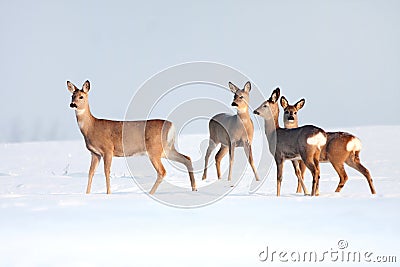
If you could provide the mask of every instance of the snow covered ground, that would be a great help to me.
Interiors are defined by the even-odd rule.
[[[248,167],[244,172],[244,178],[238,184],[226,182],[226,177],[221,181],[216,181],[214,165],[209,170],[209,180],[201,182],[201,173],[196,173],[199,192],[190,192],[188,175],[167,164],[167,182],[162,183],[156,194],[162,201],[171,197],[184,205],[204,195],[211,195],[211,201],[219,194],[217,188],[233,189],[227,196],[216,202],[193,209],[172,207],[156,201],[141,191],[131,176],[124,158],[114,159],[111,174],[112,195],[105,195],[105,181],[101,163],[93,180],[92,194],[84,195],[90,158],[82,141],[0,144],[0,266],[267,266],[288,266],[298,253],[314,250],[320,257],[325,250],[329,252],[319,264],[332,266],[342,264],[341,260],[326,256],[335,251],[370,253],[368,265],[381,265],[396,266],[400,260],[399,250],[400,246],[400,169],[397,159],[399,144],[400,126],[373,126],[345,129],[357,135],[363,141],[362,161],[372,174],[377,192],[376,196],[371,195],[366,180],[357,172],[346,167],[349,179],[341,193],[334,193],[339,179],[330,164],[321,164],[320,197],[310,197],[295,193],[297,182],[290,163],[285,164],[284,179],[280,198],[275,197],[276,188],[275,165],[271,170],[265,182],[256,193],[249,194],[249,185],[254,176]],[[179,150],[192,157],[196,169],[202,169],[205,146],[204,137],[186,135],[179,138]],[[145,173],[139,180],[150,187],[155,180],[155,174]],[[262,146],[261,140],[257,137],[254,142],[254,152],[256,160],[260,158]],[[377,263],[379,256],[397,256],[397,263]],[[349,246],[343,249],[338,248],[340,239],[346,241]],[[274,259],[270,257],[263,263],[268,248],[269,253],[276,251]],[[244,156],[242,149],[237,149],[237,165],[240,166],[240,155]],[[365,266],[366,260],[362,258],[360,263],[351,262],[351,266]],[[311,176],[307,173],[306,186],[311,190]],[[266,174],[270,166],[258,168]],[[226,171],[227,161],[225,157],[222,166]],[[276,256],[286,250],[286,255]],[[173,187],[172,183],[183,187]]]

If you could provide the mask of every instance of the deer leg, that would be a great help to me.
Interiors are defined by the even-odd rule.
[[[304,179],[306,170],[307,168],[303,161],[301,160],[299,160],[299,165],[302,178]]]
[[[275,159],[277,167],[277,196],[280,196],[280,192],[282,179],[283,171],[283,165],[284,161],[280,159]]]
[[[372,194],[376,194],[375,187],[374,189],[373,181],[370,174],[369,170],[361,164],[357,151],[352,157],[347,159],[346,162],[346,164],[355,169],[365,176],[367,180]]]
[[[255,176],[256,181],[260,181],[259,177],[257,173],[257,171],[255,167],[252,152],[252,148],[250,143],[246,142],[245,146],[244,147],[245,153],[247,158]]]
[[[153,195],[156,191],[158,187],[162,181],[166,174],[166,171],[161,161],[161,158],[159,157],[150,157],[150,160],[155,169],[157,173],[157,179],[150,191],[150,194]]]
[[[218,179],[221,179],[220,164],[220,163],[222,159],[226,154],[229,150],[229,147],[227,146],[221,145],[221,147],[219,151],[218,152],[215,157],[217,173]]]
[[[235,146],[231,143],[229,146],[229,166],[228,181],[231,181],[232,177],[232,170],[234,159],[234,152]]]
[[[291,160],[295,173],[296,176],[299,180],[299,176],[301,175],[299,167],[299,162],[301,162],[297,160],[293,160],[292,162]],[[302,192],[302,187],[300,181],[298,180],[297,188],[296,193],[302,193],[303,191]]]
[[[112,159],[112,155],[111,154],[107,154],[103,156],[104,164],[104,171],[106,179],[107,194],[111,194],[110,183],[110,172]]]
[[[178,162],[186,166],[186,168],[187,168],[190,180],[192,189],[192,191],[197,191],[194,177],[193,172],[193,168],[191,158],[180,153],[173,148],[168,154],[168,159]]]
[[[330,162],[339,176],[340,180],[338,185],[335,191],[336,192],[340,192],[343,187],[348,179],[347,173],[345,171],[343,163]]]
[[[317,170],[317,165],[316,167],[313,158],[307,157],[307,153],[305,153],[302,157],[303,161],[307,168],[311,171],[313,178],[312,186],[312,190],[311,195],[314,196],[318,195],[317,189],[318,187],[319,172]]]
[[[312,189],[311,195],[314,196],[316,196],[317,192],[317,185],[318,177],[316,175],[316,169],[313,163],[306,163],[307,168],[310,170],[313,176]]]
[[[307,168],[303,161],[302,160],[298,160],[299,165],[299,169],[301,177],[304,183],[305,172]],[[298,185],[296,193],[300,193],[302,192],[302,188],[300,183],[298,183]]]
[[[86,192],[86,194],[89,194],[91,190],[91,186],[93,177],[96,169],[99,163],[101,157],[99,155],[92,153],[91,163],[89,172],[88,177],[88,182]]]
[[[316,168],[316,174],[315,174],[317,179],[316,184],[316,190],[315,195],[318,196],[320,195],[319,188],[320,173],[320,169],[319,162],[321,151],[318,149],[314,154],[314,164]]]
[[[305,195],[309,195],[308,191],[304,183],[304,179],[303,178],[302,173],[299,166],[300,162],[303,162],[299,160],[295,160],[293,161],[292,162],[293,166],[295,170],[296,175],[298,179],[298,184],[297,193],[301,193],[303,189],[303,191]]]
[[[216,145],[213,140],[210,139],[209,141],[209,145],[206,152],[205,159],[205,163],[204,170],[202,178],[202,180],[204,180],[208,177],[207,176],[208,163],[211,152],[215,149]]]
[[[294,161],[291,161],[297,178],[299,179],[300,172],[299,168],[299,164],[297,160],[292,160]],[[302,193],[303,191],[302,192],[302,187],[300,182],[298,179],[297,190],[296,188],[296,193]]]

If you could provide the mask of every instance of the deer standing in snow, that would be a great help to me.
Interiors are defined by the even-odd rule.
[[[277,196],[280,196],[280,191],[282,179],[284,160],[290,160],[297,163],[300,158],[311,172],[313,176],[312,196],[318,195],[319,178],[320,174],[319,161],[321,151],[321,147],[325,145],[327,140],[325,131],[313,125],[308,125],[293,129],[288,129],[280,128],[278,120],[279,116],[279,110],[278,101],[280,94],[280,89],[278,88],[272,92],[271,97],[260,105],[253,113],[264,118],[265,133],[269,144],[269,149],[275,160],[277,168]],[[300,176],[300,172],[298,170],[296,174],[299,182],[303,188],[306,195],[307,191],[303,181]]]
[[[339,176],[340,180],[335,192],[340,192],[344,185],[348,179],[348,177],[344,167],[344,163],[360,172],[367,180],[372,194],[376,193],[371,176],[367,168],[366,168],[361,164],[359,155],[362,146],[360,140],[355,136],[346,132],[327,132],[327,141],[326,145],[322,147],[320,158],[320,162],[330,162]],[[289,129],[298,127],[298,119],[297,112],[305,105],[305,100],[303,99],[299,101],[294,105],[290,105],[285,97],[282,95],[280,103],[284,110],[284,126]],[[304,178],[305,166],[301,161],[300,164],[301,177]],[[297,192],[301,194],[301,186],[298,182]]]
[[[229,166],[228,181],[230,181],[232,177],[232,167],[234,159],[234,151],[236,147],[244,147],[245,153],[257,181],[260,181],[254,164],[251,145],[253,137],[254,127],[248,111],[249,99],[249,94],[251,90],[251,83],[247,82],[244,87],[244,89],[240,89],[229,81],[229,88],[234,94],[234,98],[231,105],[237,107],[237,114],[233,115],[224,113],[218,114],[211,118],[209,125],[209,145],[206,152],[205,159],[205,165],[202,179],[205,180],[207,177],[207,173],[208,163],[210,155],[217,145],[221,143],[221,146],[215,157],[216,166],[218,179],[221,179],[220,164],[223,157],[229,152]]]
[[[88,176],[88,181],[86,193],[89,194],[91,190],[92,179],[99,162],[102,157],[104,161],[104,171],[106,179],[107,194],[111,194],[110,185],[110,169],[113,156],[120,157],[147,154],[157,173],[157,179],[149,194],[154,194],[166,173],[166,171],[160,159],[165,158],[184,164],[187,168],[191,184],[192,190],[196,191],[195,179],[194,179],[192,163],[190,158],[176,151],[175,146],[175,134],[173,124],[165,120],[120,121],[114,121],[95,118],[90,111],[88,99],[88,93],[90,89],[90,84],[87,80],[83,85],[81,90],[67,80],[67,88],[72,94],[72,99],[69,107],[74,109],[79,127],[85,141],[87,149],[91,152],[92,159]]]

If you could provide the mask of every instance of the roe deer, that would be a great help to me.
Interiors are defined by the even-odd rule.
[[[360,173],[366,177],[372,194],[376,193],[371,176],[367,168],[366,168],[361,164],[359,155],[361,148],[361,141],[355,136],[349,133],[343,132],[327,132],[327,141],[326,145],[322,147],[320,158],[320,162],[330,162],[339,176],[340,180],[335,192],[340,192],[348,178],[347,174],[344,168],[344,163],[360,172]],[[284,110],[284,124],[285,128],[298,128],[298,121],[297,112],[304,106],[305,100],[303,99],[298,102],[294,105],[290,105],[285,97],[281,96],[281,105]],[[301,161],[300,165],[301,177],[304,178],[305,166]],[[300,183],[298,183],[297,192],[301,193]],[[299,104],[300,101],[303,104]]]
[[[88,181],[86,193],[90,193],[92,180],[94,173],[99,162],[102,156],[104,163],[104,169],[106,180],[107,194],[111,194],[110,185],[110,169],[113,156],[118,157],[130,156],[147,153],[149,158],[157,173],[157,179],[149,194],[154,194],[166,173],[166,171],[160,159],[165,158],[184,164],[188,171],[192,189],[194,191],[196,190],[195,179],[194,179],[192,163],[190,158],[176,151],[175,146],[175,134],[173,124],[165,120],[120,121],[114,121],[95,118],[90,111],[88,99],[88,93],[90,89],[90,84],[87,80],[83,85],[81,90],[67,80],[67,88],[72,94],[72,99],[70,105],[75,111],[78,124],[85,141],[87,149],[91,152],[92,159],[88,176]],[[129,141],[123,142],[123,134],[125,140]]]
[[[232,177],[232,167],[234,159],[234,149],[237,147],[244,147],[245,153],[251,167],[254,173],[256,181],[259,181],[259,177],[256,170],[253,160],[252,149],[252,143],[254,127],[248,111],[249,99],[249,94],[251,90],[251,83],[247,82],[244,87],[244,89],[240,89],[229,81],[229,88],[235,94],[231,105],[237,107],[237,114],[233,115],[224,113],[218,114],[211,118],[209,122],[209,143],[205,157],[205,165],[202,179],[205,180],[207,176],[208,163],[211,152],[215,149],[218,144],[222,144],[215,158],[218,179],[221,179],[220,164],[223,157],[229,152],[229,166],[228,181],[230,181]]]
[[[313,125],[309,125],[293,129],[288,129],[280,128],[278,120],[279,116],[279,107],[277,102],[280,95],[280,89],[278,88],[272,92],[271,97],[260,105],[254,112],[254,113],[264,118],[265,126],[265,133],[268,140],[270,152],[274,157],[277,167],[277,196],[280,196],[280,191],[282,179],[284,160],[290,160],[296,162],[300,159],[302,160],[313,175],[313,183],[311,196],[319,195],[318,191],[320,170],[319,165],[319,159],[322,145],[325,145],[327,139],[326,134],[323,130]],[[299,172],[296,173],[299,182],[302,186],[306,195],[307,191]]]

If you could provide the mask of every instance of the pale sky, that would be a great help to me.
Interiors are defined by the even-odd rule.
[[[99,118],[122,119],[135,90],[152,75],[170,66],[190,61],[210,61],[225,64],[243,72],[268,96],[275,87],[279,86],[290,103],[306,97],[306,104],[300,115],[302,123],[312,123],[326,129],[337,129],[367,125],[400,125],[396,107],[400,94],[400,1],[209,1],[6,1],[0,0],[0,62],[1,122],[0,142],[40,140],[81,139],[73,111],[69,108],[70,94],[65,87],[68,79],[79,87],[88,78],[91,82],[90,102],[92,112]],[[229,105],[232,98],[225,100]]]

